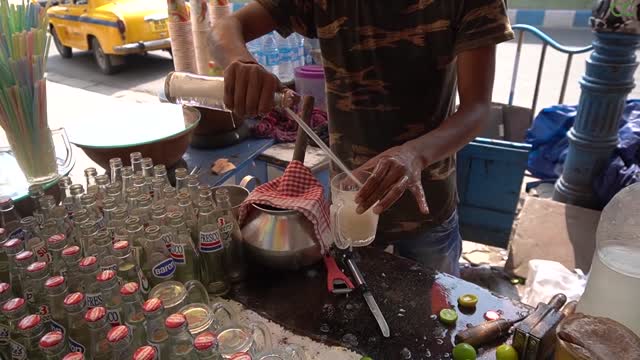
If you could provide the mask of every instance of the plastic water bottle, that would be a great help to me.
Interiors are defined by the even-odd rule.
[[[293,69],[297,68],[303,65],[303,50],[301,46],[301,37],[297,33],[293,33],[288,39],[290,44],[292,61]]]
[[[267,34],[269,35],[265,35],[262,45],[262,52],[264,59],[265,64],[264,65],[267,70],[273,73],[277,76],[278,74],[278,65],[279,57],[278,48],[275,40],[272,34]]]
[[[314,64],[313,55],[312,57],[313,44],[310,38],[302,37],[302,44],[304,56],[304,65],[312,65]]]
[[[277,74],[281,82],[288,82],[293,80],[293,67],[291,59],[292,59],[292,51],[289,40],[283,37],[276,33],[276,44],[278,48],[279,53],[279,57],[278,72]]]
[[[266,60],[263,53],[262,48],[263,43],[262,38],[258,38],[252,41],[251,41],[247,44],[247,48],[256,61],[263,66],[266,66]]]

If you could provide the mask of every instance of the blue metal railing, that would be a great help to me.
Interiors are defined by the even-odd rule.
[[[550,46],[560,52],[567,54],[567,59],[564,71],[563,79],[558,103],[563,104],[569,73],[574,55],[588,52],[594,49],[592,45],[581,47],[573,47],[563,46],[548,35],[534,26],[523,24],[512,25],[512,29],[518,33],[518,40],[510,89],[508,104],[513,105],[516,84],[522,46],[525,32],[531,33],[537,37],[543,42],[536,80],[533,100],[531,108],[532,113],[534,115],[538,99],[540,83],[548,46]]]

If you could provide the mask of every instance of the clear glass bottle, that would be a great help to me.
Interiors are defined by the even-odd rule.
[[[144,253],[142,264],[142,270],[150,284],[151,288],[166,280],[173,279],[176,268],[174,261],[162,237],[161,230],[157,225],[151,225],[145,230]]]
[[[153,177],[151,187],[152,185],[153,200],[154,204],[163,204],[164,206],[163,190],[166,185],[165,182],[164,178],[154,178]]]
[[[86,360],[84,354],[81,352],[70,352],[61,359],[64,360]]]
[[[95,181],[98,188],[98,191],[96,196],[99,203],[99,205],[101,205],[103,201],[107,196],[107,187],[109,184],[109,178],[107,175],[103,174],[104,175],[99,175],[95,177]]]
[[[46,298],[49,310],[50,320],[50,331],[59,331],[66,335],[67,321],[67,316],[64,307],[64,300],[68,293],[67,285],[64,277],[60,276],[52,276],[45,281]]]
[[[82,281],[82,292],[84,293],[86,300],[88,310],[103,305],[102,291],[99,283],[96,279],[100,271],[97,258],[94,256],[89,256],[80,260],[79,265]]]
[[[176,189],[170,186],[165,186],[163,189],[163,201],[165,206],[167,210],[167,212],[173,212],[182,210],[178,207],[177,193]]]
[[[24,290],[22,283],[23,278],[21,275],[21,270],[18,265],[16,259],[15,260],[16,255],[24,250],[24,244],[22,240],[13,238],[5,241],[3,245],[3,249],[7,256],[9,264],[9,282],[14,294],[21,296]]]
[[[218,206],[219,213],[218,218],[218,222],[224,245],[226,249],[227,261],[226,266],[228,273],[231,282],[238,282],[244,279],[246,275],[245,263],[243,249],[243,240],[241,231],[239,226],[237,220],[233,214],[228,191],[227,189],[221,188],[216,191],[216,202]]]
[[[60,233],[49,237],[47,240],[48,247],[50,258],[51,270],[52,274],[57,275],[62,273],[66,266],[62,257],[62,252],[67,246],[67,239],[64,234]]]
[[[137,207],[131,212],[131,216],[138,217],[142,223],[144,227],[148,226],[151,220],[151,212],[152,200],[151,196],[146,193],[141,194],[143,195],[138,196],[137,201]]]
[[[56,206],[56,202],[55,198],[51,195],[43,195],[39,200],[40,208],[42,211],[43,220],[40,224],[41,226],[43,225],[45,221],[52,219],[52,214],[53,210]]]
[[[80,243],[83,250],[85,256],[91,256],[97,253],[93,239],[97,232],[96,225],[92,220],[88,220],[80,225],[79,229],[80,237]]]
[[[39,341],[45,333],[47,327],[43,318],[39,315],[35,314],[36,315],[26,315],[18,324],[18,329],[21,333],[21,341],[26,350],[26,359],[31,360],[46,360],[44,354],[40,349],[39,345]]]
[[[21,219],[22,238],[25,242],[25,248],[33,252],[36,256],[38,261],[48,261],[49,259],[47,246],[46,239],[41,238],[39,229],[35,218],[31,216],[28,216]]]
[[[98,207],[95,195],[85,194],[81,196],[81,203],[83,208],[87,210],[90,219],[95,225],[97,230],[101,229],[105,227],[105,220],[102,212],[100,208]]]
[[[9,259],[4,249],[4,245],[8,240],[6,230],[0,227],[0,281],[10,283],[10,268]]]
[[[133,186],[137,189],[140,194],[147,195],[152,199],[150,188],[151,183],[147,181],[147,180],[143,175],[139,174],[138,175],[134,175],[133,180]]]
[[[100,245],[99,255],[96,257],[99,258],[98,262],[100,271],[110,270],[117,271],[120,265],[121,261],[116,255],[113,249],[113,244],[110,238],[106,233],[104,234],[99,233],[96,238]]]
[[[134,174],[142,173],[142,160],[143,158],[141,153],[139,152],[133,152],[131,153],[130,154],[130,159],[131,167],[133,171]]]
[[[25,296],[28,302],[29,308],[31,312],[42,316],[43,320],[48,323],[51,317],[47,299],[47,294],[45,290],[45,282],[50,276],[50,270],[47,262],[37,261],[27,267],[27,275],[29,278],[29,290],[25,291]]]
[[[216,335],[211,332],[207,331],[202,333],[195,337],[193,344],[199,359],[202,360],[223,360],[223,359],[218,349],[218,341]]]
[[[206,185],[200,185],[198,188],[198,198],[197,202],[198,204],[204,201],[209,201],[214,203],[215,206],[215,204],[212,193],[211,189]]]
[[[103,306],[107,309],[107,316],[109,323],[113,326],[122,325],[122,299],[120,295],[119,288],[118,278],[115,271],[107,270],[99,273],[96,277],[96,279],[99,284],[102,291]]]
[[[160,354],[160,360],[170,359],[169,339],[167,331],[164,324],[166,319],[165,314],[165,310],[161,300],[157,298],[149,298],[143,305],[143,309],[146,321],[146,331],[148,343],[156,348]]]
[[[183,168],[178,168],[175,170],[176,188],[176,189],[178,193],[183,192],[188,192],[187,179],[188,173],[187,169]]]
[[[5,229],[8,234],[9,239],[15,238],[14,232],[19,229],[21,217],[18,214],[16,210],[13,202],[11,198],[7,197],[0,197],[0,227]]]
[[[67,319],[66,336],[68,340],[69,346],[71,352],[78,352],[85,353],[89,348],[90,350],[91,339],[87,323],[84,318],[87,311],[86,300],[84,294],[80,292],[75,292],[67,295],[63,301],[65,311],[67,315]]]
[[[183,218],[186,224],[190,231],[193,241],[197,243],[198,235],[198,229],[197,222],[198,222],[196,209],[194,207],[190,196],[186,193],[178,194],[178,205],[183,215]]]
[[[30,279],[27,273],[27,268],[36,261],[36,258],[32,251],[25,250],[15,255],[15,261],[17,269],[18,276],[20,277],[21,292],[15,294],[22,296],[26,299],[28,294],[31,290]],[[12,283],[12,288],[14,288]]]
[[[134,353],[133,356],[132,360],[160,360],[157,349],[155,347],[148,345],[147,345],[139,347]]]
[[[121,158],[113,158],[109,160],[110,170],[110,175],[111,183],[115,183],[117,182],[121,184],[122,184],[122,178],[121,176],[123,165]]]
[[[84,188],[81,184],[72,184],[70,188],[70,193],[73,200],[73,206],[74,212],[82,208],[81,200],[81,196],[85,193]]]
[[[32,215],[36,220],[39,227],[44,223],[45,217],[41,207],[41,203],[40,201],[44,196],[45,194],[43,186],[39,184],[34,184],[29,186],[28,190],[30,198],[32,199],[33,207]]]
[[[39,341],[39,346],[40,350],[44,355],[46,360],[57,360],[61,359],[64,355],[68,353],[69,351],[65,337],[63,333],[59,331],[50,331],[43,336]]]
[[[86,185],[87,193],[95,192],[99,192],[99,188],[96,179],[97,175],[97,171],[94,167],[89,167],[84,170],[84,173],[86,181]]]
[[[199,202],[199,198],[198,187],[200,186],[200,182],[196,175],[190,175],[187,180],[187,187],[193,203],[197,205]]]
[[[107,311],[105,307],[99,306],[87,311],[84,318],[89,328],[90,336],[90,344],[87,351],[89,359],[96,360],[112,360],[112,353],[111,348],[107,339],[107,334],[112,327],[107,318]]]
[[[111,347],[113,360],[118,360],[131,359],[133,355],[134,349],[136,348],[133,344],[132,338],[130,330],[127,326],[123,325],[113,327],[107,334],[107,339]]]
[[[107,228],[111,234],[113,242],[121,241],[127,239],[125,226],[125,222],[128,215],[127,210],[121,207],[119,207],[113,211],[112,216],[107,226]],[[119,237],[118,234],[122,234]]]
[[[21,334],[18,329],[18,324],[28,313],[27,303],[25,299],[20,297],[11,299],[3,304],[2,311],[8,322],[9,326],[10,346],[13,359],[27,359],[26,354],[26,349],[23,344]]]
[[[59,233],[64,233],[64,229],[60,229],[58,226],[57,222],[53,219],[49,219],[45,221],[40,230],[40,234],[42,238],[48,240],[50,237],[55,235]],[[47,246],[48,248],[48,243]]]
[[[127,233],[127,241],[128,241],[135,260],[137,264],[141,263],[142,252],[144,237],[144,228],[140,218],[134,216],[130,216],[125,222],[125,226]]]
[[[182,214],[178,212],[168,213],[169,223],[171,228],[172,236],[170,252],[176,266],[174,279],[183,283],[190,280],[201,280],[201,269],[199,253],[196,250],[188,230],[184,222]]]
[[[55,206],[51,211],[51,218],[55,221],[60,233],[63,232],[67,238],[69,245],[79,245],[78,241],[75,237],[74,230],[74,224],[65,208],[61,206]]]
[[[108,197],[108,196],[103,199],[102,206],[102,210],[104,218],[105,223],[105,227],[108,227],[108,225],[112,219],[113,215],[113,213],[118,207],[118,205],[115,199],[116,198]]]
[[[122,191],[122,186],[120,182],[117,182],[113,183],[113,182],[106,186],[106,195],[115,199],[117,204],[120,205],[124,203],[124,197]]]
[[[66,278],[67,285],[70,292],[76,292],[82,290],[82,279],[79,264],[79,262],[82,257],[82,255],[80,247],[76,245],[72,245],[65,248],[62,252],[62,258],[65,265],[64,271],[61,271],[61,275]]]
[[[142,159],[142,173],[145,177],[146,178],[153,178],[154,176],[154,168],[153,159],[148,157],[146,157]]]
[[[161,164],[157,165],[155,165],[153,169],[154,174],[154,178],[160,178],[164,180],[164,186],[171,186],[167,173],[167,169],[166,169],[165,165]]]
[[[208,273],[208,282],[204,284],[210,294],[217,296],[221,296],[227,294],[229,290],[229,281],[225,265],[225,252],[224,245],[220,231],[218,227],[216,215],[213,210],[213,205],[211,201],[205,201],[200,203],[202,207],[199,213],[198,224],[198,250],[200,253],[203,272]]]
[[[107,229],[103,228],[96,232],[96,233],[93,237],[94,246],[96,250],[96,254],[91,254],[97,257],[101,260],[105,257],[111,254],[112,240]]]
[[[137,261],[134,257],[129,242],[125,241],[121,241],[113,244],[113,253],[119,260],[117,275],[121,284],[132,282],[136,282],[141,286],[141,290],[144,296],[149,293],[149,282],[139,266]]]
[[[132,343],[131,347],[136,348],[146,344],[146,338],[147,338],[144,313],[142,308],[143,300],[138,283],[134,282],[130,282],[123,285],[120,289],[120,293],[123,301],[122,305],[124,321],[131,331]]]
[[[152,205],[151,210],[151,220],[150,224],[152,225],[156,225],[160,227],[165,226],[166,224],[165,218],[166,214],[166,209],[162,203],[157,203]]]
[[[60,195],[61,203],[65,198],[70,197],[71,197],[70,188],[73,183],[71,178],[68,176],[64,176],[59,179],[58,185],[60,190]]]
[[[4,312],[0,311],[0,358],[7,359],[11,359],[10,332],[9,321]],[[13,295],[11,291],[10,283],[0,283],[0,308],[9,300],[11,299]]]
[[[165,320],[165,324],[169,337],[169,341],[170,355],[172,359],[182,359],[197,360],[196,354],[193,347],[193,339],[188,330],[188,326],[186,318],[182,313],[176,313],[171,315]]]
[[[126,167],[123,167],[121,173],[122,181],[122,185],[123,187],[121,192],[126,193],[128,189],[133,187],[133,177],[134,173],[132,168],[128,166],[124,166]]]

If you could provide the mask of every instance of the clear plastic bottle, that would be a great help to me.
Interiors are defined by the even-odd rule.
[[[165,326],[169,335],[169,341],[170,355],[172,359],[197,360],[197,356],[193,347],[193,338],[189,332],[186,317],[180,313],[175,313],[168,317],[165,322]]]
[[[186,168],[178,168],[175,171],[176,187],[177,193],[189,191],[188,190],[187,185],[187,180],[188,172]]]
[[[45,356],[46,360],[56,360],[61,359],[64,355],[68,353],[69,351],[65,337],[63,333],[59,331],[50,331],[43,336],[39,341],[39,346],[40,350]]]
[[[247,43],[247,48],[251,54],[258,63],[263,66],[266,66],[266,59],[262,50],[263,42],[262,38],[257,38]]]
[[[82,290],[82,280],[79,263],[82,257],[82,254],[79,246],[73,245],[65,248],[62,252],[62,258],[66,267],[61,271],[61,275],[66,278],[67,285],[70,292],[76,292]]]
[[[80,292],[74,292],[66,296],[63,302],[65,311],[67,315],[66,339],[68,339],[69,347],[71,352],[78,352],[85,353],[89,348],[90,350],[91,339],[87,323],[84,318],[86,311],[86,302],[84,294]]]
[[[118,278],[115,271],[107,270],[99,273],[96,277],[96,279],[99,284],[102,291],[103,306],[107,309],[107,316],[109,323],[113,326],[121,325],[123,323],[122,310],[122,297],[120,296]]]
[[[198,221],[198,248],[203,266],[203,271],[208,274],[208,282],[204,284],[208,292],[216,296],[221,296],[227,294],[229,290],[229,285],[227,273],[225,266],[225,251],[221,233],[218,227],[217,218],[213,210],[213,204],[209,201],[200,202],[200,209]]]
[[[223,360],[222,356],[218,349],[218,341],[216,335],[209,331],[207,331],[202,333],[195,337],[193,344],[199,359],[202,360]]]
[[[160,360],[160,358],[158,352],[156,348],[152,346],[147,345],[145,346],[140,347],[134,352],[132,360]]]
[[[10,332],[9,320],[8,319],[3,312],[0,311],[0,358],[7,359],[11,359]],[[13,294],[12,295],[10,284],[6,283],[0,283],[0,308],[9,300],[12,298]]]
[[[50,320],[50,331],[59,331],[64,334],[66,334],[67,322],[67,315],[64,308],[64,300],[68,294],[68,288],[64,277],[60,276],[52,276],[45,281],[45,290],[47,294],[46,298],[49,310]]]
[[[11,198],[7,197],[0,197],[0,227],[5,229],[5,231],[10,235],[6,236],[10,239],[18,237],[14,232],[20,228],[20,222],[21,218],[18,214],[16,210],[13,202]]]
[[[3,245],[3,249],[7,256],[9,264],[9,282],[14,294],[18,295],[22,294],[24,290],[22,284],[22,280],[20,268],[18,267],[16,259],[15,260],[16,255],[24,250],[24,245],[22,240],[13,238],[5,241]]]
[[[45,193],[42,185],[38,184],[34,184],[29,186],[28,190],[30,198],[32,199],[33,207],[32,215],[36,220],[37,225],[40,226],[44,223],[45,217],[41,207],[41,203],[40,200],[44,197]]]
[[[165,310],[161,300],[157,298],[149,298],[143,305],[143,309],[146,321],[146,331],[148,343],[153,346],[158,350],[160,360],[170,360],[169,340],[167,331],[164,325],[166,319],[165,314]]]
[[[288,39],[281,36],[277,33],[275,33],[276,43],[277,49],[278,47],[279,57],[278,72],[277,74],[281,82],[285,83],[293,80],[292,50]]]
[[[162,282],[168,280],[173,279],[176,268],[174,261],[170,254],[168,249],[162,237],[161,230],[157,225],[151,225],[145,230],[144,253],[142,265],[142,269],[152,288]]]
[[[110,175],[111,183],[118,183],[122,184],[122,173],[123,163],[121,159],[122,158],[113,158],[109,160],[110,168]]]
[[[146,344],[147,335],[146,333],[145,318],[142,306],[143,302],[138,283],[134,282],[130,282],[123,285],[120,289],[120,293],[123,302],[122,305],[124,322],[129,328],[131,332],[132,342],[131,347],[136,348]]]
[[[227,258],[226,266],[229,278],[231,282],[238,282],[244,280],[246,273],[243,249],[243,240],[240,228],[233,214],[228,191],[226,188],[221,188],[216,191],[215,197],[219,212],[218,217],[218,222]]]
[[[21,334],[18,330],[18,323],[28,314],[27,301],[23,298],[12,298],[3,304],[2,311],[7,320],[8,320],[10,337],[10,346],[13,359],[20,359],[22,360],[27,359],[26,354],[26,349],[23,344]]]
[[[266,34],[264,38],[262,46],[262,51],[265,61],[264,67],[268,71],[276,75],[277,77],[279,70],[279,50],[274,37],[273,34]]]
[[[67,246],[67,240],[64,234],[60,233],[49,237],[47,240],[48,248],[51,259],[50,261],[52,274],[57,275],[62,273],[66,266],[62,257],[62,252]]]
[[[95,307],[102,306],[104,301],[103,300],[100,284],[96,279],[100,271],[97,258],[94,256],[89,256],[80,260],[79,267],[82,279],[82,292],[84,293],[88,309],[91,309]]]
[[[169,222],[172,233],[171,248],[170,252],[176,266],[174,279],[184,283],[190,280],[200,280],[201,267],[199,254],[196,250],[188,230],[184,222],[182,213],[177,212],[168,213]]]
[[[88,348],[88,358],[94,360],[112,360],[112,352],[107,339],[107,334],[112,327],[107,318],[107,310],[103,307],[96,307],[87,311],[84,317],[90,331],[90,344]]]
[[[123,325],[113,327],[107,334],[107,339],[111,347],[112,351],[112,356],[114,360],[127,359],[131,359],[135,348],[133,345],[130,330],[127,326]]]
[[[50,270],[47,262],[37,261],[27,267],[27,274],[29,278],[29,290],[25,291],[25,296],[27,299],[30,311],[33,313],[41,315],[44,321],[48,323],[51,318],[50,311],[47,299],[47,294],[45,290],[45,282],[50,276]]]
[[[130,154],[130,159],[131,167],[133,170],[134,174],[142,173],[143,168],[142,166],[142,162],[143,158],[141,153],[139,152],[133,152],[131,153]]]
[[[17,327],[21,334],[21,341],[26,350],[26,359],[31,360],[45,360],[44,353],[40,350],[39,343],[40,340],[45,333],[47,328],[45,320],[39,315],[27,315],[19,322]]]
[[[296,33],[292,33],[287,39],[289,42],[289,47],[291,50],[291,60],[293,69],[294,69],[303,65],[303,56],[304,58],[303,50],[300,43],[300,36]]]

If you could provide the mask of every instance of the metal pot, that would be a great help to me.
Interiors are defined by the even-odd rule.
[[[257,262],[270,267],[282,269],[289,269],[293,270],[316,263],[322,259],[320,245],[314,240],[315,234],[312,223],[302,214],[294,210],[283,210],[261,205],[253,204],[242,231],[247,255]]]
[[[259,179],[251,175],[246,175],[241,181],[239,185],[223,185],[210,188],[214,196],[217,189],[227,189],[229,193],[230,201],[232,208],[232,212],[237,220],[239,217],[239,210],[241,205],[248,196],[249,196],[250,192],[247,188],[247,186],[251,181],[255,181],[255,186],[259,186],[261,182]]]

